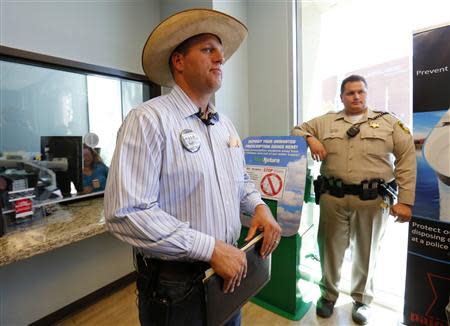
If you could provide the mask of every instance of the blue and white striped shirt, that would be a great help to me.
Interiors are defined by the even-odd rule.
[[[105,217],[108,228],[120,239],[138,248],[147,256],[173,260],[210,260],[217,239],[230,243],[235,243],[239,237],[241,225],[240,218],[240,209],[252,215],[256,206],[263,203],[258,192],[245,171],[244,153],[242,147],[230,147],[229,142],[240,138],[230,120],[221,115],[214,125],[206,126],[196,115],[198,108],[179,87],[175,86],[170,94],[152,99],[131,111],[119,130],[116,147],[110,169],[105,194]],[[200,149],[196,152],[191,152],[183,147],[180,136],[181,132],[189,128],[200,138]]]

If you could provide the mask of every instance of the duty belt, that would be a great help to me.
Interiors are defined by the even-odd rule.
[[[397,186],[395,180],[387,183],[382,179],[363,180],[360,184],[344,184],[341,179],[332,177],[319,176],[314,182],[314,188],[316,203],[317,205],[319,203],[321,194],[328,193],[333,196],[340,198],[344,197],[346,195],[356,195],[362,200],[371,200],[376,198],[380,195],[388,198],[391,205],[397,197]]]

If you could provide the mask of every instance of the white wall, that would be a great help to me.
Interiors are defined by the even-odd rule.
[[[221,88],[216,94],[215,99],[215,103],[220,111],[226,114],[226,116],[232,120],[241,138],[249,137],[249,107],[248,84],[249,80],[248,71],[248,39],[246,39],[241,46],[225,64],[223,71],[223,83]],[[221,11],[234,17],[247,25],[247,8],[246,1],[214,1],[213,9]]]
[[[0,43],[6,46],[83,62],[109,67],[136,73],[143,73],[141,66],[141,54],[142,48],[150,32],[159,21],[160,17],[159,1],[127,0],[129,1],[34,1],[0,1]]]
[[[293,113],[292,56],[291,52],[292,22],[291,18],[292,10],[290,1],[249,1],[247,11],[249,34],[248,44],[249,80],[249,135],[288,135],[290,130],[294,126]]]
[[[205,8],[212,9],[213,4],[213,0],[160,0],[161,16],[161,20],[162,20],[180,11],[193,8]]]

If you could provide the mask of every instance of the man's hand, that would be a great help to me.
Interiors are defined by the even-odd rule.
[[[406,204],[398,203],[394,205],[393,205],[390,210],[390,214],[396,218],[395,222],[401,222],[401,223],[410,221],[412,214],[411,206]]]
[[[313,159],[317,161],[323,161],[327,156],[327,152],[325,148],[321,142],[316,138],[313,136],[309,136],[306,140],[310,149],[311,153]]]
[[[263,231],[264,236],[263,241],[262,247],[260,251],[261,256],[264,258],[269,255],[275,250],[279,243],[281,236],[281,228],[278,223],[274,219],[270,210],[266,205],[262,204],[256,207],[254,216],[251,221],[251,226],[245,239],[245,241],[252,239],[255,235],[257,230]]]
[[[224,293],[233,292],[235,288],[239,286],[242,279],[246,277],[247,269],[247,261],[245,252],[237,248],[222,241],[216,239],[213,253],[210,262],[210,264],[216,273],[224,279],[224,285],[223,289]]]

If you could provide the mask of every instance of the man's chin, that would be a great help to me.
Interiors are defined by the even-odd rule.
[[[221,87],[222,83],[220,82],[214,82],[216,83],[212,83],[210,86],[210,87],[212,91],[213,92],[214,92],[218,91]]]

